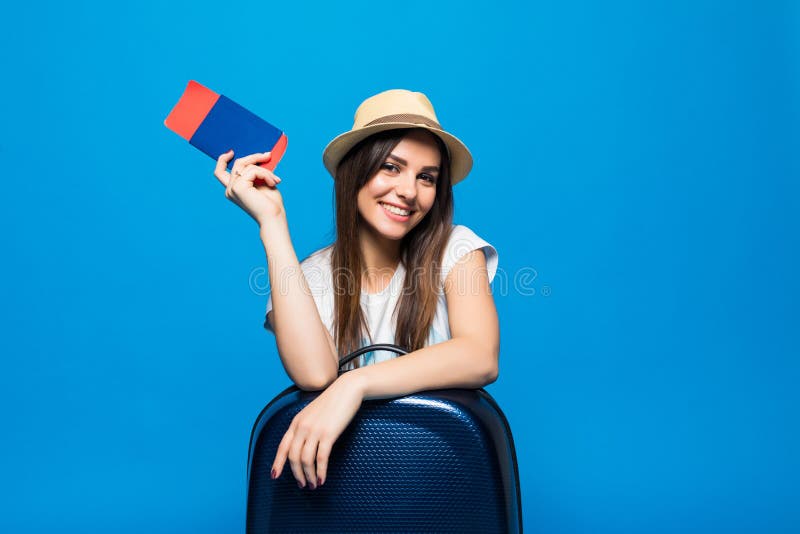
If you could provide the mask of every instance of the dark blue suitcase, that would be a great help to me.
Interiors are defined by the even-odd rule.
[[[392,399],[367,400],[333,446],[325,485],[315,490],[298,488],[287,461],[281,477],[272,481],[270,474],[277,448],[295,415],[317,396],[320,392],[305,392],[291,385],[265,407],[256,420],[251,435],[248,464],[247,533],[343,533],[358,532],[513,533],[522,532],[521,499],[515,450],[508,422],[494,399],[484,390],[452,389],[429,391]],[[342,359],[340,367],[362,354],[377,350],[389,350],[403,355],[408,352],[398,345],[378,344],[364,347]]]

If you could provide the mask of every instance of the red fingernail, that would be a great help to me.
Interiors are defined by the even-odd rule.
[[[298,481],[297,480],[297,484],[300,489],[304,488],[304,486]]]
[[[320,478],[318,481],[318,486],[322,486],[324,482],[324,479]]]
[[[277,477],[277,473],[275,469],[273,468],[271,472],[271,477],[272,479],[276,479]]]

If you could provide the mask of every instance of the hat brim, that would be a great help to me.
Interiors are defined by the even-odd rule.
[[[339,162],[351,148],[364,139],[375,133],[389,130],[407,128],[420,128],[425,129],[438,136],[444,143],[448,149],[451,162],[451,185],[454,185],[464,179],[469,173],[472,167],[473,161],[471,154],[464,143],[454,136],[443,130],[417,123],[395,122],[391,123],[377,124],[346,132],[334,138],[326,147],[323,152],[323,162],[326,168],[334,179]]]

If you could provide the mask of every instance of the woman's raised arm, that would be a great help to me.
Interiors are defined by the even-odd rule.
[[[226,188],[226,197],[241,207],[259,224],[261,238],[267,257],[273,308],[269,319],[275,333],[278,352],[289,377],[300,388],[306,390],[324,389],[338,377],[338,356],[329,332],[325,328],[292,244],[281,194],[276,188],[280,180],[272,172],[256,164],[269,161],[270,153],[254,154],[236,160],[229,174],[225,168],[234,154],[230,151],[220,156],[214,174]]]

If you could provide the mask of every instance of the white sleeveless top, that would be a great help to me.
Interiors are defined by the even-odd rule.
[[[405,267],[400,262],[390,282],[380,293],[368,293],[362,287],[361,306],[374,343],[388,343],[395,344],[395,324],[393,314],[402,292],[405,274]],[[333,319],[334,301],[331,257],[333,244],[314,252],[305,259],[300,264],[324,324],[334,340]],[[453,225],[453,229],[442,260],[441,284],[459,259],[472,250],[482,249],[486,258],[489,283],[493,280],[498,264],[498,255],[496,249],[464,225]],[[437,307],[429,336],[425,347],[451,339],[447,310],[446,295],[440,291]],[[361,367],[396,357],[396,353],[385,351],[374,351],[359,356]],[[272,309],[271,293],[266,304],[266,314]],[[269,322],[265,319],[264,328],[274,333]],[[362,347],[371,343],[365,336],[360,343]],[[354,363],[350,362],[344,369],[352,369]]]

